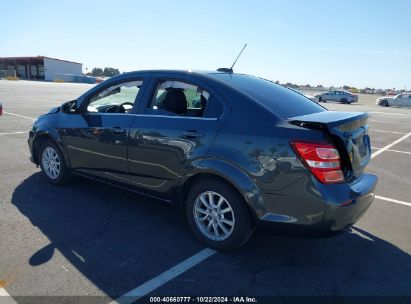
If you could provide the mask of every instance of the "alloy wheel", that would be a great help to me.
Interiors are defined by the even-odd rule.
[[[54,148],[49,146],[48,146],[43,150],[42,157],[42,166],[44,170],[44,171],[49,178],[53,180],[57,179],[60,173],[61,165],[60,159],[58,154]]]
[[[217,241],[222,241],[228,238],[233,233],[235,222],[234,212],[230,204],[226,198],[217,192],[211,191],[207,191],[200,194],[196,199],[193,207],[194,219],[197,226],[203,235],[212,240]]]

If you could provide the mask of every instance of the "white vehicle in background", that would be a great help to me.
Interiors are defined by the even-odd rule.
[[[303,92],[296,89],[289,87],[285,87],[307,98],[316,103],[319,103],[319,98],[318,98],[314,96]]]
[[[306,93],[302,94],[307,98],[311,100],[316,103],[319,103],[319,98],[316,97],[312,95]]]
[[[406,93],[399,94],[395,96],[385,96],[377,99],[376,102],[377,105],[385,107],[392,106],[398,106],[411,107],[411,91]]]

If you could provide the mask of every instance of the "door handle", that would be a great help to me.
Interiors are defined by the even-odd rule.
[[[116,126],[116,127],[111,128],[111,132],[115,133],[116,134],[124,133],[126,130]]]
[[[201,133],[194,130],[190,130],[186,131],[182,133],[183,135],[184,136],[188,138],[194,138],[203,137],[204,135],[204,133]]]

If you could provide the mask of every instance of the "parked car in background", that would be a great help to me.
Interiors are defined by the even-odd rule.
[[[377,176],[363,172],[370,160],[371,150],[367,121],[368,113],[330,111],[300,95],[277,84],[257,77],[229,72],[202,72],[154,70],[126,73],[115,76],[94,87],[75,100],[67,102],[35,120],[29,134],[28,142],[32,161],[41,167],[42,175],[49,183],[59,185],[68,183],[74,175],[90,178],[175,204],[185,209],[188,223],[195,236],[205,245],[219,250],[234,249],[245,243],[258,224],[273,224],[278,228],[301,229],[305,231],[334,232],[343,230],[358,221],[373,201]]]
[[[346,104],[350,104],[356,102],[358,102],[358,95],[353,94],[349,92],[341,90],[333,90],[325,93],[322,93],[314,95],[314,97],[318,98],[320,103],[321,102],[340,102]]]
[[[385,96],[377,99],[376,102],[377,105],[385,107],[392,106],[398,106],[411,107],[411,91],[406,93],[399,94],[395,96]]]

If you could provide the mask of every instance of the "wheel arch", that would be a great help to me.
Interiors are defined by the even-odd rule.
[[[57,145],[64,156],[67,165],[68,164],[69,164],[67,155],[64,153],[63,144],[61,139],[57,132],[53,129],[45,128],[46,129],[37,130],[34,137],[33,142],[33,161],[38,165],[39,165],[38,156],[39,150],[44,142],[44,141],[51,140]]]
[[[176,198],[178,203],[183,207],[185,206],[187,196],[192,185],[206,179],[216,179],[224,183],[235,191],[242,199],[246,205],[254,222],[263,214],[265,207],[262,195],[255,184],[244,172],[230,164],[220,160],[206,160],[201,163],[201,169],[197,169],[190,173],[180,184],[178,188]]]

